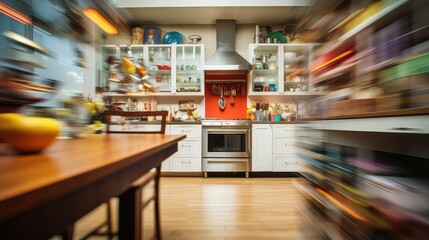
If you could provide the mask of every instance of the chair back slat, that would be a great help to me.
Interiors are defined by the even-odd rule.
[[[135,111],[112,111],[108,110],[110,111],[104,111],[104,112],[106,119],[106,133],[136,133],[157,134],[165,134],[166,124],[166,120],[168,112],[169,111],[147,111],[143,112]],[[112,125],[111,117],[113,116],[128,117],[154,117],[155,120],[157,116],[161,116],[160,130],[158,131],[132,131],[134,130],[126,131],[115,131],[110,129],[110,125]]]

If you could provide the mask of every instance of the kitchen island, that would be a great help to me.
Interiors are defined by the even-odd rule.
[[[119,196],[120,208],[135,213],[135,221],[141,221],[140,212],[135,210],[133,201],[127,202],[127,198],[121,198],[129,193],[129,186],[136,180],[151,169],[161,164],[161,162],[177,151],[177,143],[186,137],[182,135],[138,134],[102,134],[89,136],[88,138],[67,140],[59,140],[43,153],[37,154],[18,155],[13,152],[4,144],[0,144],[0,230],[2,239],[46,239],[65,230],[69,226],[90,211],[115,196]],[[125,224],[131,220],[125,218],[124,214],[120,213],[119,220],[124,228],[120,229],[119,239],[140,239],[140,222]]]

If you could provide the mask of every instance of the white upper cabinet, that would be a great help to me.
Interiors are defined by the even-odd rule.
[[[280,89],[279,88],[282,76],[281,65],[281,45],[277,44],[249,44],[249,62],[251,62],[253,66],[252,70],[250,74],[250,78],[249,95],[256,94],[278,94]]]
[[[101,68],[99,80],[97,84],[103,92],[104,96],[113,96],[130,95],[134,96],[159,95],[173,95],[204,96],[204,73],[203,69],[204,59],[204,45],[200,44],[185,44],[175,45],[158,44],[156,45],[105,45],[101,47]],[[123,63],[123,57],[127,58],[135,65],[136,69],[135,73],[127,75],[122,67]],[[155,93],[143,90],[144,81],[146,81],[159,90]]]
[[[249,44],[249,56],[248,60],[253,64],[253,68],[250,74],[249,89],[249,96],[268,95],[308,95],[321,94],[309,88],[309,62],[311,61],[312,53],[320,44]]]
[[[176,71],[175,92],[179,94],[188,94],[192,95],[197,93],[204,94],[204,73],[203,69],[204,59],[204,48],[196,45],[178,45],[175,47],[176,65]]]

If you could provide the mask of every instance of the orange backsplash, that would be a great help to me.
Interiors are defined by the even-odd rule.
[[[205,118],[232,119],[243,119],[246,117],[247,101],[247,90],[244,83],[205,83]],[[215,95],[213,89],[213,85],[223,86],[225,90],[224,93],[224,97],[226,105],[223,111],[219,107],[218,101],[221,95]],[[231,105],[231,96],[225,96],[226,91],[230,91],[233,86],[235,87],[237,92],[234,98],[234,103],[235,104]]]

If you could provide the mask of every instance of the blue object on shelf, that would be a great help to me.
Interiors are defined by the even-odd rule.
[[[182,44],[183,42],[183,37],[181,33],[175,31],[171,31],[171,32],[166,33],[162,40],[162,44]]]
[[[154,30],[154,34],[153,37],[155,44],[161,44],[161,32],[160,28],[156,27],[145,27],[144,30],[144,44],[148,44],[149,31],[152,29]]]
[[[281,116],[279,115],[275,115],[274,117],[274,121],[281,121]]]

